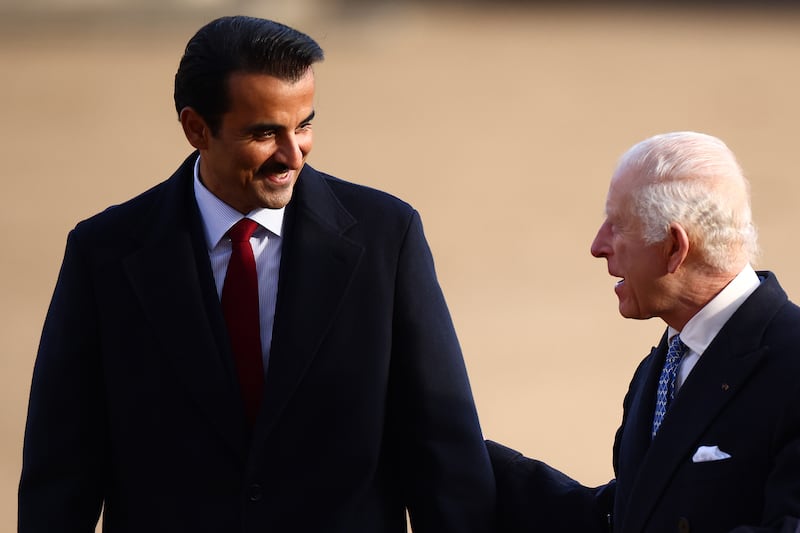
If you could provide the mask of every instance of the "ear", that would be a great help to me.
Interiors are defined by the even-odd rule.
[[[667,251],[667,268],[669,273],[675,273],[678,269],[685,261],[689,253],[690,245],[688,236],[684,228],[678,223],[674,222],[669,225],[667,242],[670,248]]]
[[[208,144],[208,139],[210,135],[210,130],[205,121],[196,110],[190,107],[184,107],[180,113],[180,121],[185,135],[189,143],[195,148],[201,150],[207,148]]]

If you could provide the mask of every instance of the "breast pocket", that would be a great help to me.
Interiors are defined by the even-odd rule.
[[[688,477],[697,482],[701,482],[705,480],[717,480],[729,477],[734,478],[741,473],[740,470],[743,464],[735,458],[731,457],[730,458],[707,460],[699,462],[691,462],[687,469]]]

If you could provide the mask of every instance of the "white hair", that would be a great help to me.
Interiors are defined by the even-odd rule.
[[[670,223],[676,222],[683,226],[709,266],[724,272],[743,255],[752,263],[758,254],[757,232],[752,220],[748,182],[732,151],[718,138],[697,132],[674,132],[654,136],[639,143],[626,152],[620,160],[619,169],[634,173],[645,181],[634,189],[632,208],[642,223],[644,240],[650,244],[662,241],[667,236]],[[745,198],[741,201],[721,185],[730,185],[743,191]]]

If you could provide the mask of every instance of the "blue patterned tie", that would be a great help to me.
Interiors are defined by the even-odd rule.
[[[674,399],[675,385],[677,371],[681,360],[688,348],[681,340],[679,335],[675,335],[670,342],[667,354],[658,385],[655,414],[654,415],[651,437],[654,438],[662,422],[670,402]]]

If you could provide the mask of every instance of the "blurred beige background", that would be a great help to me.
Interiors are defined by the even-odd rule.
[[[464,351],[485,435],[545,460],[592,486],[611,478],[611,445],[621,414],[621,402],[636,364],[659,339],[663,324],[622,320],[604,261],[592,258],[587,250],[602,217],[608,178],[618,157],[633,143],[658,132],[683,129],[704,131],[722,137],[737,154],[752,182],[754,209],[764,252],[759,266],[775,270],[787,291],[800,301],[800,254],[795,243],[800,185],[797,171],[800,71],[800,12],[775,8],[653,8],[510,4],[463,4],[373,2],[347,10],[332,0],[286,2],[206,0],[193,8],[191,0],[141,3],[135,11],[126,2],[31,0],[22,11],[8,1],[0,6],[0,107],[0,182],[2,243],[0,324],[4,346],[0,379],[0,531],[13,531],[27,396],[40,329],[58,271],[67,233],[79,220],[167,178],[189,151],[172,108],[172,79],[185,42],[202,23],[219,14],[244,13],[279,19],[312,34],[326,50],[327,60],[319,66],[315,149],[308,161],[323,170],[395,193],[420,210]]]

